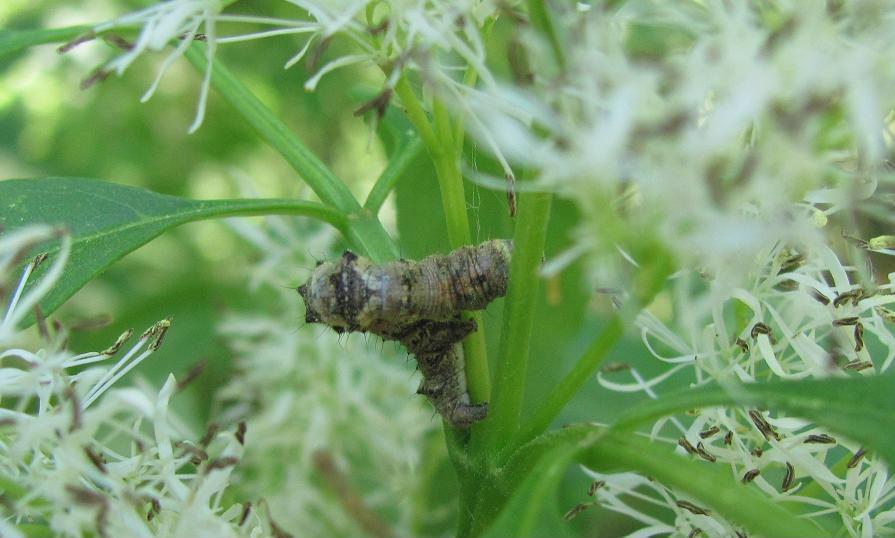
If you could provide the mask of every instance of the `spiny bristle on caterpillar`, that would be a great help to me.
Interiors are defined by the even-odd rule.
[[[462,247],[446,255],[434,255],[417,262],[402,260],[380,265],[347,250],[338,261],[320,263],[308,281],[296,289],[306,303],[306,323],[325,323],[338,333],[359,331],[373,333],[385,339],[401,342],[416,359],[424,380],[417,392],[426,395],[441,416],[455,427],[465,428],[486,417],[488,404],[472,404],[466,388],[462,340],[477,328],[474,321],[459,318],[462,311],[484,309],[491,301],[506,294],[512,245],[510,240],[492,240],[477,246]]]

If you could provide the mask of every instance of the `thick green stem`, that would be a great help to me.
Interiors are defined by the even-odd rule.
[[[540,282],[538,272],[543,255],[552,199],[552,193],[526,193],[520,198],[518,219],[514,236],[514,249],[511,263],[509,284],[497,363],[495,393],[487,422],[488,426],[483,443],[483,455],[493,455],[518,429],[526,382],[530,337],[532,332]]]
[[[449,243],[454,248],[469,244],[471,240],[462,176],[460,172],[460,160],[461,150],[454,137],[448,110],[442,102],[435,100],[433,104],[434,125],[429,119],[407,80],[402,78],[396,86],[395,90],[406,110],[407,116],[419,134],[435,166],[446,221]],[[467,389],[473,402],[489,402],[491,391],[483,319],[480,313],[463,313],[463,318],[473,320],[479,329],[466,338],[463,343]]]

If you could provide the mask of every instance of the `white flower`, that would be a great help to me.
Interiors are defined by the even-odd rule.
[[[0,327],[0,417],[5,432],[0,447],[0,474],[4,481],[4,494],[14,516],[2,522],[3,535],[20,536],[13,526],[28,522],[61,536],[205,537],[248,536],[264,529],[263,517],[242,518],[240,513],[222,505],[222,494],[229,485],[229,476],[242,451],[243,435],[225,431],[198,444],[188,441],[193,435],[169,410],[169,401],[178,384],[171,375],[157,395],[149,387],[113,388],[119,380],[158,348],[171,322],[165,319],[150,327],[124,352],[133,331],[126,331],[112,346],[101,352],[74,354],[65,348],[66,333],[60,327],[42,329],[43,347],[33,352],[22,343],[30,341],[17,325],[58,281],[70,250],[70,239],[49,228],[40,226],[21,229],[0,235],[0,282],[9,282],[8,273],[27,252],[45,240],[60,239],[60,246],[40,280],[27,288],[37,262],[27,263],[17,286],[11,292]],[[109,369],[100,365],[116,356],[120,359]]]
[[[306,90],[313,91],[323,76],[339,68],[357,64],[370,64],[382,68],[386,75],[385,88],[391,89],[405,70],[420,70],[433,79],[456,76],[469,66],[484,80],[491,82],[482,35],[483,26],[496,14],[497,3],[486,0],[441,1],[403,0],[384,2],[369,0],[342,0],[336,1],[288,0],[303,11],[294,19],[222,13],[233,0],[170,0],[95,26],[96,34],[112,34],[116,31],[140,28],[139,36],[133,44],[127,44],[127,50],[98,71],[98,77],[110,71],[120,74],[147,51],[157,51],[174,46],[162,63],[155,81],[143,97],[144,101],[150,98],[170,65],[185,53],[193,40],[206,41],[206,59],[208,64],[201,86],[198,111],[189,132],[194,132],[202,123],[211,77],[212,64],[218,45],[291,34],[305,34],[304,44],[285,63],[286,69],[308,57],[315,73],[304,84]],[[346,37],[355,45],[356,50],[318,65],[318,57],[325,52],[331,39],[338,35]],[[222,23],[232,23],[266,28],[224,36],[218,35],[217,27]]]
[[[820,378],[852,372],[864,376],[887,371],[895,358],[895,338],[889,325],[895,320],[888,307],[895,299],[891,282],[874,286],[857,268],[844,266],[830,248],[824,245],[798,250],[779,245],[757,256],[749,268],[749,287],[729,287],[715,279],[707,284],[696,272],[680,272],[673,282],[674,313],[664,319],[646,310],[637,318],[646,350],[669,368],[651,379],[644,379],[635,368],[630,369],[631,383],[618,380],[624,374],[600,373],[597,380],[609,389],[627,392],[643,391],[652,398],[661,397],[660,383],[690,372],[690,386],[736,382],[752,383],[774,378],[789,379]],[[860,446],[803,420],[761,410],[736,408],[704,409],[691,419],[661,419],[649,432],[655,440],[678,442],[677,452],[731,467],[732,473],[773,497],[804,504],[811,517],[821,518],[838,515],[850,536],[873,536],[893,531],[895,484],[889,482],[885,464],[876,456],[864,456]],[[611,509],[637,516],[626,475],[600,476],[609,486],[598,497]],[[700,522],[676,523],[677,533],[696,525],[708,536],[730,536],[728,522],[699,515]],[[653,483],[647,488],[662,492],[663,498],[677,500],[676,493]],[[718,532],[705,527],[707,518],[715,522]],[[808,484],[814,487],[813,494],[800,494]],[[850,460],[847,466],[833,464]]]
[[[211,78],[213,61],[217,45],[216,24],[219,18],[219,14],[224,4],[221,0],[176,0],[161,3],[95,27],[95,32],[100,33],[112,30],[143,26],[134,44],[128,44],[126,52],[110,61],[104,69],[121,74],[135,59],[149,50],[156,51],[162,50],[172,43],[177,43],[176,47],[163,61],[156,79],[144,95],[142,101],[148,100],[155,91],[161,78],[173,62],[184,54],[194,39],[201,39],[207,42],[206,55],[207,64],[201,86],[198,108],[195,120],[190,128],[190,132],[194,132],[201,124],[204,115]]]

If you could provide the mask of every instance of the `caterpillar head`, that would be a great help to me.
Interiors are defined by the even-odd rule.
[[[337,262],[324,262],[318,264],[308,281],[296,289],[305,302],[306,310],[305,322],[310,323],[323,323],[329,326],[338,333],[356,329],[356,307],[350,297],[349,288],[357,288],[358,280],[355,269],[355,262],[360,258],[347,250]]]
[[[311,281],[308,282],[298,287],[297,291],[304,301],[306,306],[306,314],[305,319],[306,323],[317,323],[321,321],[321,318],[318,312],[313,308],[309,298],[309,285]]]

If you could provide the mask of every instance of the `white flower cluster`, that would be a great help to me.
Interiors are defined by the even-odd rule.
[[[707,286],[699,274],[678,274],[673,287],[675,312],[669,323],[646,311],[637,320],[644,344],[653,357],[668,365],[667,371],[647,380],[635,368],[628,371],[634,382],[620,382],[618,373],[599,373],[599,383],[615,391],[642,391],[655,399],[658,384],[689,371],[693,375],[691,386],[738,381],[747,383],[771,379],[798,379],[848,375],[871,375],[889,370],[895,357],[895,337],[891,330],[895,315],[889,307],[895,300],[893,276],[886,282],[872,287],[872,281],[857,283],[858,270],[843,265],[829,248],[800,252],[779,247],[759,257],[763,260],[748,287],[728,288],[709,283],[707,292],[696,291]],[[677,419],[662,419],[654,425],[650,437],[678,444],[678,452],[716,464],[728,465],[736,478],[755,485],[775,500],[804,504],[808,515],[818,518],[837,517],[850,536],[876,536],[892,531],[895,518],[895,485],[890,481],[886,465],[850,440],[837,437],[807,421],[764,410],[737,407],[704,409],[685,423]],[[593,475],[608,486],[597,493],[597,500],[610,509],[633,515],[644,523],[648,517],[632,507],[631,500],[641,497],[671,507],[679,517],[665,532],[685,534],[698,528],[707,536],[730,536],[734,531],[730,524],[713,515],[697,514],[674,503],[685,500],[660,485],[632,479],[631,475]],[[670,429],[677,438],[667,438]]]
[[[565,68],[560,70],[544,44],[530,38],[527,83],[470,89],[461,94],[480,136],[496,144],[509,162],[531,171],[538,189],[548,188],[576,202],[583,213],[576,252],[593,261],[597,277],[609,253],[646,238],[663,247],[687,267],[697,265],[736,284],[744,275],[740,269],[775,242],[815,243],[822,240],[815,228],[826,223],[829,216],[869,196],[886,176],[881,169],[890,137],[884,120],[895,99],[889,89],[895,80],[895,70],[887,60],[893,51],[892,5],[884,2],[849,2],[838,8],[823,2],[654,2],[634,0],[614,10],[601,5],[560,15],[556,23],[564,40]],[[628,242],[618,227],[636,231]]]
[[[248,505],[231,504],[222,498],[232,471],[243,451],[243,432],[224,432],[193,442],[191,433],[169,409],[169,402],[178,385],[171,375],[158,393],[145,386],[112,388],[116,382],[158,348],[171,322],[165,319],[148,328],[129,349],[125,347],[133,332],[127,330],[111,347],[101,352],[74,354],[66,349],[66,329],[37,320],[43,347],[34,352],[26,349],[29,337],[16,327],[58,280],[70,251],[69,239],[46,227],[28,227],[0,235],[0,289],[10,292],[0,328],[0,486],[3,491],[0,532],[4,537],[21,538],[36,532],[69,537],[103,536],[209,538],[262,535],[261,517],[248,511]],[[36,266],[43,262],[40,256],[28,264],[16,286],[10,272],[34,246],[53,239],[61,239],[60,249],[38,283],[25,290]],[[108,369],[98,365],[117,356],[117,362]]]
[[[248,416],[247,426],[253,437],[241,462],[237,484],[246,494],[264,497],[271,510],[272,519],[285,531],[313,536],[357,536],[364,528],[355,508],[345,505],[338,485],[342,480],[366,509],[397,535],[416,536],[421,509],[429,519],[440,507],[398,500],[416,498],[427,479],[422,456],[437,430],[439,422],[425,399],[415,393],[418,383],[403,351],[382,354],[383,346],[392,347],[374,338],[340,336],[325,327],[302,324],[303,305],[294,288],[286,286],[304,280],[295,267],[306,267],[309,274],[316,260],[330,253],[335,234],[279,217],[267,217],[263,226],[235,220],[231,225],[263,255],[251,279],[259,297],[266,297],[267,308],[230,316],[220,328],[221,334],[234,352],[239,375],[218,393],[226,416]]]
[[[96,73],[99,77],[113,71],[120,74],[145,52],[174,47],[162,63],[155,81],[143,97],[144,101],[151,97],[162,77],[174,61],[183,55],[193,40],[207,42],[206,53],[208,64],[201,88],[198,111],[190,132],[195,131],[202,123],[211,77],[211,65],[219,45],[285,35],[302,35],[304,45],[285,62],[286,69],[305,59],[314,74],[305,84],[305,90],[313,91],[323,76],[339,68],[359,63],[381,67],[386,76],[384,95],[388,95],[401,75],[407,70],[423,70],[427,73],[447,71],[463,72],[469,65],[487,77],[485,48],[481,36],[481,28],[496,11],[496,3],[488,0],[439,1],[413,0],[386,2],[375,0],[340,0],[336,1],[288,0],[299,9],[294,19],[224,13],[224,9],[234,0],[169,0],[96,26],[93,31],[122,46],[126,50]],[[332,39],[338,35],[350,40],[356,47],[356,52],[323,62],[319,61]],[[115,32],[128,32],[139,28],[139,35],[133,43],[121,40]],[[251,28],[245,31],[219,36],[218,28],[223,25],[233,28]]]

